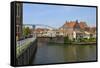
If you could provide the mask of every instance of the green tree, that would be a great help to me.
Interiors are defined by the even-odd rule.
[[[68,36],[64,37],[64,43],[67,44],[65,43],[70,43],[70,40]]]
[[[27,36],[31,34],[31,32],[29,28],[30,27],[24,27],[23,30],[23,35],[24,37]]]

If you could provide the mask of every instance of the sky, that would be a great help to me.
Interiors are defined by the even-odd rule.
[[[58,28],[62,26],[66,21],[74,21],[78,20],[79,22],[82,21],[86,22],[89,26],[96,26],[96,8],[94,7],[88,7],[72,6],[64,6],[54,5],[38,4],[34,4],[24,3],[23,6],[23,24],[42,24],[54,27],[54,28]]]

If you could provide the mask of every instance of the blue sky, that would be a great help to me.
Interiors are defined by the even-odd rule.
[[[77,20],[80,21],[84,21],[90,26],[95,26],[96,24],[96,8],[90,7],[82,7],[70,6],[66,6],[52,5],[35,4],[30,4],[24,3],[23,6],[23,23],[26,24],[43,24],[51,26],[57,28],[62,26],[65,22],[66,21],[73,21]]]

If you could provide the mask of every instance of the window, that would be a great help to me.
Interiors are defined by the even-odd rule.
[[[17,6],[17,16],[20,16],[20,4],[15,5]]]
[[[18,34],[20,30],[20,29],[19,25],[17,25],[16,27]]]

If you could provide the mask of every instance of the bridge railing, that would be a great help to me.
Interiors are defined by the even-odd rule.
[[[20,56],[30,45],[30,44],[36,40],[36,37],[31,37],[33,38],[28,38],[23,40],[17,41],[16,42],[17,46],[16,44],[16,57]]]

